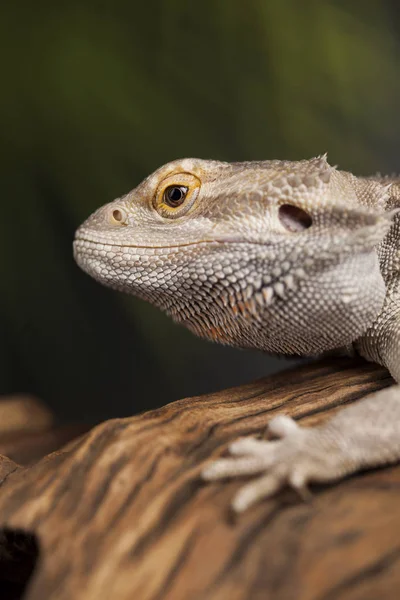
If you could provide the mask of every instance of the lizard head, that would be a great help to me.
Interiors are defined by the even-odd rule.
[[[276,161],[230,163],[193,159],[176,160],[160,168],[129,193],[100,208],[77,230],[74,246],[75,258],[81,267],[100,282],[119,290],[134,294],[153,303],[200,336],[241,347],[255,347],[275,353],[310,354],[349,344],[365,331],[381,309],[385,294],[385,286],[379,270],[377,248],[390,227],[390,219],[384,213],[388,187],[371,180],[363,180],[337,170],[328,164],[324,156],[298,162]]]

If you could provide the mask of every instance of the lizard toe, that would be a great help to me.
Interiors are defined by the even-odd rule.
[[[285,478],[281,469],[277,471],[264,475],[252,481],[241,488],[235,496],[232,502],[232,509],[237,513],[243,512],[259,501],[268,498],[277,492],[284,484]]]
[[[230,443],[229,450],[230,454],[238,456],[251,455],[261,455],[265,456],[267,452],[271,453],[275,451],[277,446],[279,442],[273,441],[269,441],[258,439],[254,437],[246,437],[240,438],[231,444]]]
[[[280,415],[273,418],[269,423],[267,428],[267,432],[273,436],[277,438],[284,438],[293,435],[299,431],[299,426],[292,418],[285,415]]]
[[[273,464],[274,458],[272,455],[248,455],[237,458],[225,458],[217,460],[212,463],[202,471],[202,478],[209,481],[223,479],[231,477],[246,476],[260,473],[264,471]]]

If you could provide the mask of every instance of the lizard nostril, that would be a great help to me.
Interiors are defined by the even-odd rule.
[[[121,211],[117,209],[113,211],[113,217],[116,221],[120,221],[119,222],[123,220],[123,216]]]
[[[111,213],[110,215],[110,219],[113,224],[117,224],[120,225],[124,223],[126,218],[125,214],[122,210],[118,209],[114,209]]]

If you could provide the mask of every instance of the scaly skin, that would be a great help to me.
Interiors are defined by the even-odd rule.
[[[400,180],[385,178],[359,178],[331,167],[324,156],[301,162],[277,161],[230,163],[192,159],[177,160],[160,168],[130,193],[97,210],[77,231],[73,252],[79,265],[100,282],[150,301],[198,335],[222,343],[280,354],[315,355],[334,349],[353,346],[364,357],[387,367],[396,381],[400,382],[400,327],[399,323],[400,221],[396,211],[400,206]],[[300,428],[289,417],[279,417],[270,422],[270,431],[282,440],[272,442],[246,438],[231,445],[232,457],[214,462],[202,475],[209,480],[255,473],[259,477],[244,487],[234,499],[233,508],[239,512],[288,483],[303,492],[308,481],[331,481],[358,469],[400,460],[400,391],[396,385],[344,410],[325,425],[311,429]]]

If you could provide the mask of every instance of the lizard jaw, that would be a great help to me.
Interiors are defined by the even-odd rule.
[[[211,242],[185,244],[185,252],[181,252],[182,244],[163,248],[114,244],[101,244],[78,238],[74,246],[76,259],[83,270],[105,285],[137,296],[154,304],[199,336],[231,345],[243,347],[257,347],[262,350],[282,354],[317,354],[325,350],[349,344],[365,331],[381,308],[385,292],[374,253],[368,253],[340,261],[331,254],[329,271],[323,256],[324,271],[320,272],[311,258],[287,260],[282,256],[277,260],[274,248],[266,245],[248,244],[245,250],[242,244]],[[354,287],[352,281],[354,272],[364,272],[362,292]],[[360,298],[368,293],[371,299],[369,312],[359,310]],[[328,285],[334,269],[339,270],[333,278],[343,286],[332,289]],[[349,325],[344,332],[333,325],[342,322],[345,317]],[[325,293],[326,300],[321,304],[318,298]]]

